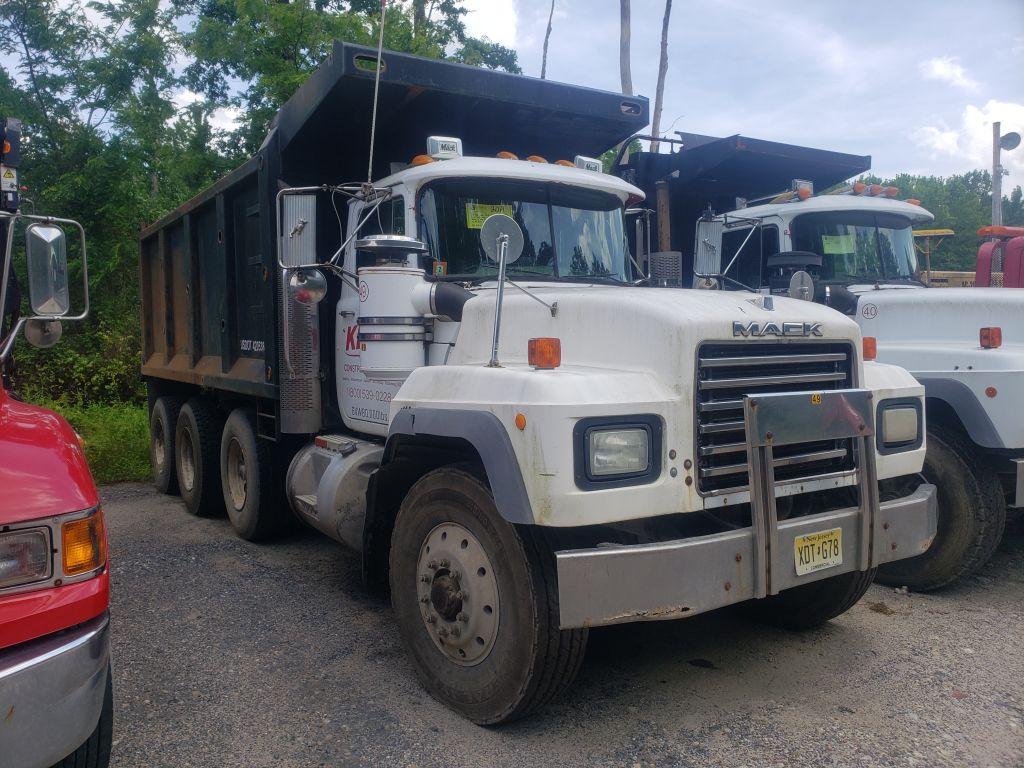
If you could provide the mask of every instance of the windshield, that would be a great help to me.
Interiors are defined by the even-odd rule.
[[[480,243],[480,229],[487,217],[495,213],[510,215],[522,227],[525,244],[521,257],[506,269],[510,277],[624,282],[630,279],[622,204],[614,195],[585,189],[487,179],[468,179],[432,183],[422,192],[420,209],[422,235],[429,249],[430,270],[433,275],[472,280],[490,279],[497,274],[497,265],[486,257]]]
[[[917,263],[910,220],[899,216],[853,211],[841,212],[809,213],[796,217],[791,226],[793,250],[813,252],[824,257],[820,277],[824,281],[844,282],[917,279]]]

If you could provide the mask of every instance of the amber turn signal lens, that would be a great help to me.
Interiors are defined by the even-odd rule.
[[[877,359],[877,341],[876,337],[867,336],[863,338],[863,357],[865,361],[872,361]]]
[[[82,519],[66,522],[62,526],[63,569],[65,576],[72,576],[99,569],[106,562],[106,537],[102,510],[98,510],[96,513]]]
[[[984,327],[980,329],[980,347],[987,349],[992,349],[999,348],[1002,342],[1001,331],[1001,327]]]
[[[530,365],[539,369],[553,369],[559,367],[561,360],[560,338],[531,338],[528,343],[528,360]]]

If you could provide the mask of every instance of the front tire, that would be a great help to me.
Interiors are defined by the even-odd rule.
[[[170,495],[178,495],[179,489],[175,461],[175,434],[177,421],[183,401],[180,397],[162,396],[155,400],[150,417],[150,458],[154,484],[159,492]]]
[[[754,619],[786,629],[797,631],[813,629],[849,610],[863,597],[875,577],[876,569],[865,571],[853,571],[788,589],[775,595],[745,603],[747,613]]]
[[[932,544],[922,555],[883,565],[879,571],[879,581],[892,586],[906,586],[916,591],[928,591],[941,588],[977,571],[988,561],[1000,542],[1005,525],[1006,505],[998,475],[986,465],[973,444],[958,432],[937,425],[928,427],[926,455],[922,474],[927,481],[937,486],[938,502],[937,532]]]
[[[477,724],[490,725],[516,720],[546,705],[569,686],[581,666],[587,638],[586,629],[560,630],[553,555],[535,533],[526,527],[515,528],[500,517],[488,488],[480,479],[461,469],[446,467],[428,473],[409,490],[397,515],[390,551],[390,581],[392,600],[401,637],[421,684],[437,699]]]
[[[205,517],[219,515],[225,511],[221,489],[219,451],[223,421],[223,416],[213,405],[199,398],[192,398],[180,409],[175,432],[175,463],[181,496],[188,511],[193,515]]]
[[[233,528],[240,537],[249,541],[261,541],[269,539],[279,532],[283,522],[280,505],[274,492],[272,457],[268,444],[257,437],[251,412],[240,408],[233,411],[225,423],[220,445],[219,458],[223,501]]]

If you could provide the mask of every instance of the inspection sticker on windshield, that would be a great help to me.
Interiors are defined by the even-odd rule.
[[[800,576],[837,566],[842,564],[842,528],[836,528],[829,530],[812,533],[796,537],[794,541],[794,551],[796,574]]]
[[[466,211],[466,224],[468,229],[481,229],[487,218],[494,214],[502,214],[513,217],[513,209],[511,205],[507,204],[496,204],[466,203],[465,207]]]
[[[821,235],[823,249],[823,253],[827,255],[837,255],[852,254],[856,252],[855,236],[851,235]]]

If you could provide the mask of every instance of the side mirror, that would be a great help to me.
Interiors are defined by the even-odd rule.
[[[29,319],[25,325],[24,334],[28,343],[34,347],[41,349],[47,349],[57,344],[62,336],[62,325],[60,320],[36,319]]]
[[[289,293],[294,300],[303,305],[316,305],[325,297],[327,290],[327,279],[319,269],[301,268],[292,272],[289,281]]]
[[[66,236],[62,229],[52,224],[34,223],[26,228],[26,257],[29,282],[30,306],[35,314],[50,317],[58,317],[66,315],[70,309],[70,304]]]
[[[488,367],[499,367],[498,350],[506,267],[520,258],[524,249],[525,242],[522,229],[514,219],[504,214],[492,214],[483,222],[480,232],[481,245],[487,257],[498,264],[498,269],[495,312],[492,335],[492,348]]]

